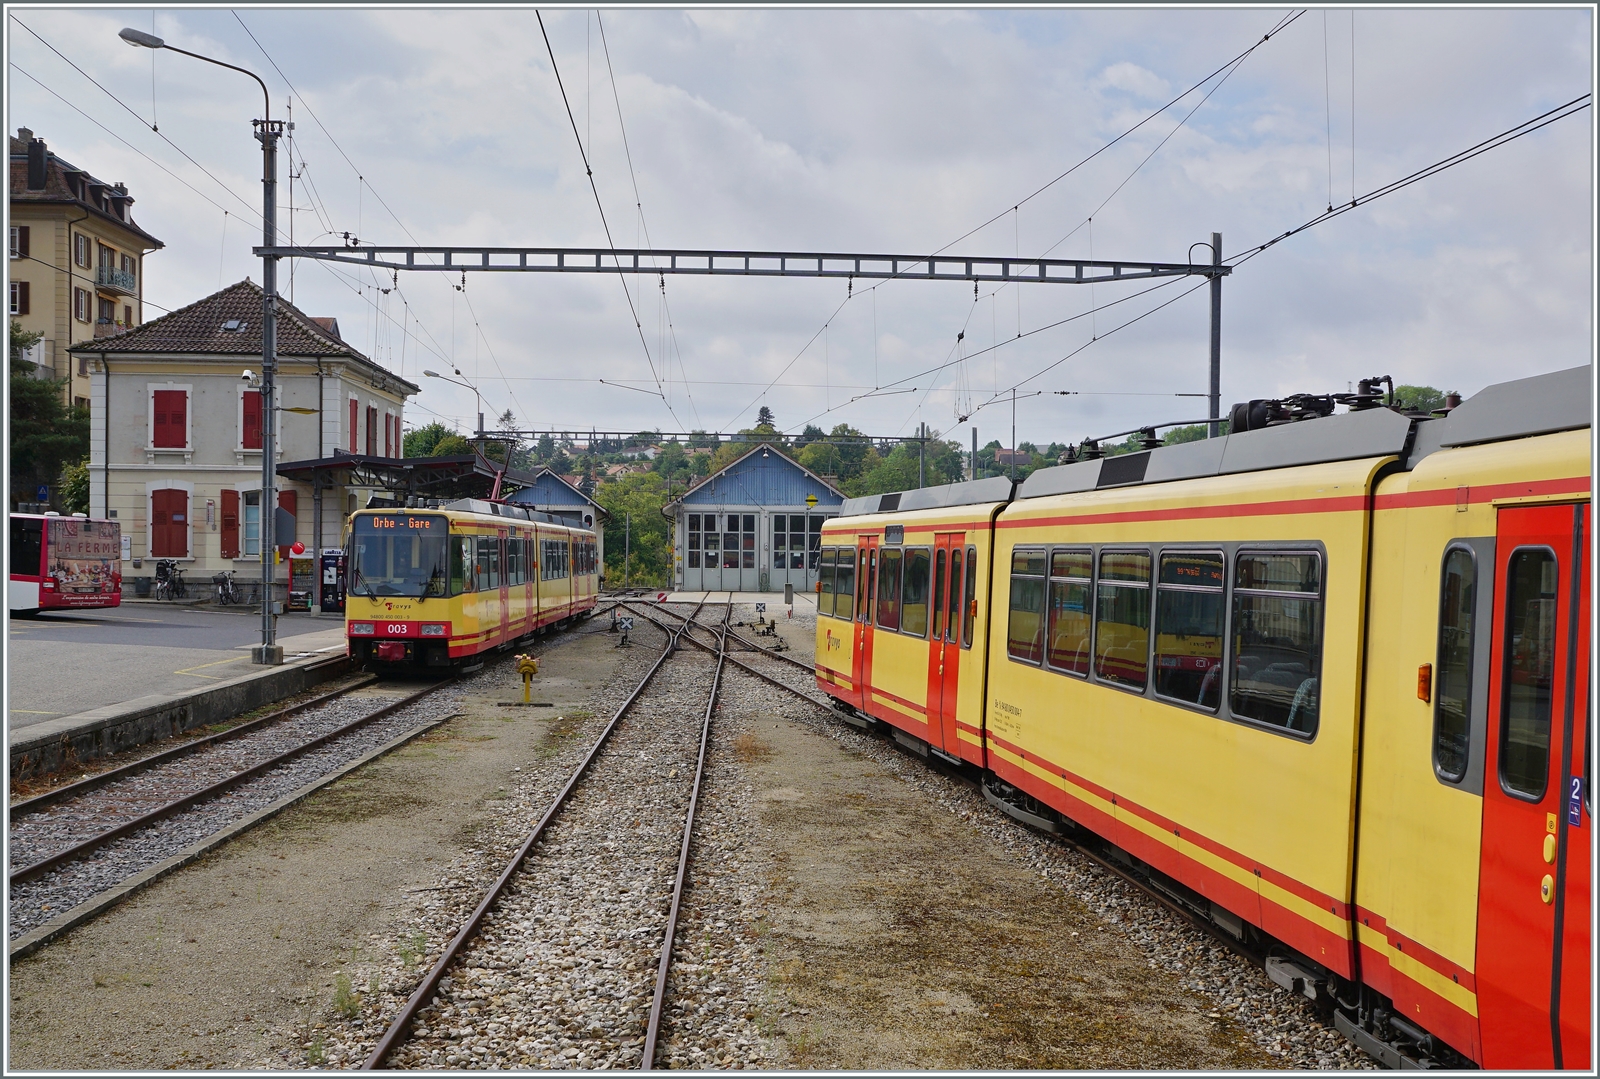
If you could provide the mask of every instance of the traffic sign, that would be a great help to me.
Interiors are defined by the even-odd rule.
[[[805,502],[808,508],[814,508],[818,503],[818,498],[814,493],[807,495]]]

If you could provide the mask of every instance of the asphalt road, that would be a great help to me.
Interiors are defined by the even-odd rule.
[[[7,725],[13,729],[150,694],[178,694],[252,671],[249,649],[260,641],[260,616],[252,611],[127,603],[117,608],[42,614],[31,619],[9,618],[9,660],[6,673]],[[277,619],[277,636],[287,655],[343,646],[343,624],[339,615],[288,614]]]

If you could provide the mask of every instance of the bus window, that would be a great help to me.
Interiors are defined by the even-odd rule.
[[[1214,711],[1220,705],[1224,607],[1225,559],[1221,553],[1180,551],[1167,551],[1161,555],[1157,588],[1154,663],[1156,692],[1162,696]]]
[[[899,548],[885,548],[880,551],[878,571],[876,625],[881,628],[896,630],[900,627],[900,597],[903,551]]]
[[[43,520],[35,518],[11,517],[10,522],[10,539],[9,572],[12,576],[39,577],[43,576]]]
[[[1435,675],[1434,768],[1439,777],[1450,782],[1459,782],[1465,775],[1469,754],[1472,666],[1475,623],[1475,560],[1470,548],[1454,547],[1445,553],[1440,594],[1440,610]]]
[[[1097,586],[1094,640],[1095,674],[1101,680],[1139,689],[1144,689],[1148,669],[1151,557],[1146,551],[1101,551]]]
[[[1319,718],[1321,641],[1321,571],[1319,555],[1309,552],[1242,552],[1236,557],[1233,602],[1231,711],[1236,717],[1254,720],[1307,735],[1315,735]]]
[[[1044,609],[1046,554],[1044,550],[1016,548],[1013,552],[1011,563],[1007,653],[1014,659],[1037,666],[1043,654]]]

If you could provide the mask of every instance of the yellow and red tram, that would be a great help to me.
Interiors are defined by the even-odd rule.
[[[1015,493],[1003,479],[849,501],[825,528],[817,637],[817,684],[844,709],[889,724],[903,744],[980,770],[989,799],[1031,825],[1076,830],[1225,930],[1267,950],[1273,979],[1320,1002],[1353,1040],[1384,1061],[1513,1068],[1590,1067],[1592,865],[1589,778],[1590,373],[1586,367],[1490,387],[1441,419],[1378,407],[1237,432],[1222,438],[1038,470]]]
[[[600,568],[594,531],[569,525],[554,516],[502,503],[463,499],[429,508],[366,509],[351,516],[346,565],[346,629],[351,657],[381,667],[418,666],[437,669],[473,664],[486,652],[509,649],[520,639],[551,626],[562,625],[593,609],[598,597]]]

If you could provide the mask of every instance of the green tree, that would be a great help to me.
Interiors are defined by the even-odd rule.
[[[718,440],[713,438],[703,429],[692,429],[688,441],[689,448],[713,448]]]
[[[1397,404],[1402,404],[1409,409],[1422,412],[1430,412],[1444,408],[1446,392],[1452,393],[1456,391],[1441,391],[1433,387],[1403,384],[1394,386],[1394,395]]]
[[[661,512],[667,500],[667,489],[660,474],[652,472],[628,473],[598,487],[595,498],[611,517],[605,527],[606,582],[608,587],[619,588],[623,585],[625,545],[632,550],[628,562],[628,581],[632,586],[665,587],[670,584],[672,523]]]
[[[768,406],[763,405],[758,411],[756,426],[772,429],[776,429],[776,423],[774,414]]]
[[[37,485],[58,486],[65,463],[86,458],[89,452],[89,410],[81,407],[67,407],[62,399],[65,380],[45,380],[34,377],[35,365],[24,358],[22,353],[43,337],[42,333],[25,331],[14,319],[9,325],[10,455],[10,479],[13,499],[31,500]]]
[[[462,456],[472,453],[472,446],[464,437],[456,434],[447,434],[434,445],[431,455],[443,457],[452,456]]]
[[[86,455],[76,463],[66,466],[61,475],[61,501],[64,513],[87,513],[89,509],[90,486],[89,459]]]
[[[1168,429],[1163,440],[1165,445],[1173,445],[1202,440],[1208,437],[1208,424],[1195,424]],[[1228,424],[1226,420],[1219,421],[1221,434],[1226,435],[1228,430]]]
[[[426,457],[436,455],[436,448],[439,442],[451,434],[450,430],[442,423],[436,421],[412,430],[405,434],[403,442],[404,457]]]

